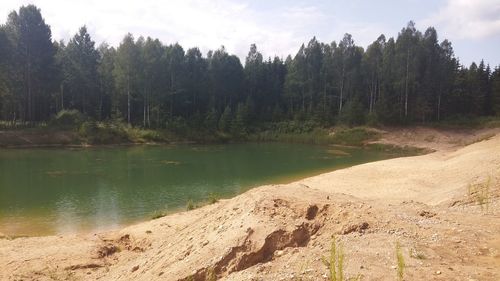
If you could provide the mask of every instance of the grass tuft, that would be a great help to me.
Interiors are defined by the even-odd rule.
[[[329,281],[344,281],[344,254],[342,245],[338,244],[333,236],[332,238],[329,261],[323,256],[323,262],[329,269]]]
[[[397,242],[396,243],[396,250],[397,268],[397,274],[398,280],[402,281],[404,277],[404,273],[406,265],[405,262],[401,247],[399,241]]]
[[[151,219],[157,219],[167,216],[167,213],[162,211],[157,211],[152,215]]]
[[[209,267],[211,268],[208,268],[205,280],[208,281],[216,281],[217,279],[217,277],[215,271],[213,267]]]
[[[218,195],[214,193],[210,193],[208,196],[208,203],[210,204],[214,204],[218,202],[219,201],[219,197]]]
[[[200,207],[198,206],[200,205],[195,204],[193,200],[191,199],[190,199],[187,201],[186,208],[188,211],[193,210]]]
[[[484,182],[473,184],[469,184],[468,187],[468,194],[469,198],[475,202],[481,207],[481,211],[486,212],[488,212],[489,208],[490,201],[490,188],[492,183],[491,176],[488,176],[488,179]]]

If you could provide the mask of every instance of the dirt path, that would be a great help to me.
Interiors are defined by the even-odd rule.
[[[440,144],[440,137],[424,142],[438,151],[428,155],[388,160],[366,164],[313,177],[289,184],[262,186],[231,199],[222,201],[193,211],[181,213],[142,223],[117,231],[92,235],[57,236],[34,238],[0,239],[0,280],[216,280],[211,277],[223,280],[327,280],[329,272],[322,258],[329,257],[332,235],[339,242],[345,255],[344,270],[346,277],[364,280],[397,280],[396,244],[400,243],[405,263],[404,280],[500,280],[500,134],[486,140],[458,149],[450,143]],[[406,137],[387,134],[386,139]]]

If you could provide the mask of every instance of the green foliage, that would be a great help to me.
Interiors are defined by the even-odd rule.
[[[223,132],[229,132],[230,127],[232,119],[231,107],[227,106],[224,111],[219,120],[218,125],[219,130],[220,130]]]
[[[112,144],[128,142],[130,141],[126,128],[120,125],[117,126],[113,124],[103,123],[99,123],[95,121],[87,121],[81,125],[79,130],[79,134],[87,143],[92,144]]]
[[[240,103],[237,108],[236,115],[234,119],[231,124],[231,132],[234,136],[239,137],[241,137],[247,134],[248,117],[249,117],[248,107],[245,105]]]
[[[62,83],[66,97],[73,97],[72,103],[72,107],[77,109],[89,116],[96,117],[98,112],[97,108],[98,97],[97,97],[99,85],[95,82],[98,81],[98,62],[100,55],[95,48],[95,42],[91,38],[84,25],[79,31],[69,42],[65,49],[59,51],[64,53],[59,57],[63,72]]]
[[[286,121],[275,123],[269,123],[266,129],[275,132],[282,134],[288,134],[290,133],[295,134],[310,133],[312,132],[320,126],[317,122],[311,121],[309,121],[311,120],[303,122],[299,121]]]
[[[340,122],[349,126],[356,126],[361,125],[365,123],[364,109],[361,103],[358,99],[352,99],[346,103],[345,108],[342,112],[342,113],[340,117]]]
[[[214,193],[210,193],[208,197],[208,200],[209,204],[213,204],[218,202],[219,201],[219,197],[218,195]]]
[[[63,129],[75,129],[79,128],[82,124],[84,122],[85,118],[78,110],[61,110],[54,116],[49,125],[49,126],[58,128]]]
[[[308,134],[290,133],[284,133],[284,134],[268,131],[266,131],[250,135],[247,139],[251,141],[260,142],[279,142],[290,143],[313,144],[332,144],[332,138],[326,133],[323,130],[319,129],[313,133]]]
[[[156,211],[151,217],[152,220],[158,219],[163,217],[167,216],[167,213],[165,212],[160,211]]]
[[[377,113],[373,112],[374,113],[369,113],[366,117],[366,125],[370,127],[375,127],[379,125],[380,124],[380,120]]]
[[[125,124],[116,121],[102,122],[98,122],[91,120],[82,123],[78,131],[80,136],[87,144],[105,144],[128,143],[166,142],[168,142],[168,138],[158,131],[131,127]]]
[[[186,210],[191,211],[189,210],[193,210],[199,207],[197,204],[195,204],[193,200],[189,199],[187,202],[186,206]]]
[[[8,103],[8,107],[9,118],[13,114],[24,121],[45,121],[49,119],[51,115],[55,113],[51,108],[53,104],[49,102],[52,98],[51,94],[57,91],[59,77],[55,60],[56,49],[51,39],[51,31],[50,26],[46,24],[41,14],[41,10],[32,4],[20,7],[19,11],[13,11],[9,14],[4,28],[11,44],[7,45],[9,49],[5,50],[8,53],[7,62],[9,70],[7,79],[7,83],[9,88],[7,92],[8,97],[0,97],[2,99],[1,104],[6,100],[12,100]]]
[[[248,136],[248,140],[264,142],[270,141],[294,143],[315,144],[334,144],[354,146],[362,146],[371,141],[378,140],[379,134],[373,130],[361,127],[339,129],[332,132],[330,130],[317,127],[317,123],[310,121],[302,123],[294,121],[289,122],[282,122],[274,124],[270,124],[267,128],[262,131],[254,133]]]
[[[37,129],[44,129],[49,127],[47,123],[45,122],[35,122],[37,123],[18,121],[0,121],[0,130],[16,130]]]
[[[189,127],[185,119],[181,117],[176,117],[166,122],[166,129],[171,131],[177,134],[184,135],[186,134],[189,129]]]
[[[219,119],[218,116],[217,111],[214,109],[216,108],[211,108],[207,113],[205,117],[204,124],[206,129],[207,129],[210,131],[215,131],[217,130],[218,120]]]
[[[255,44],[251,45],[244,67],[237,56],[228,54],[224,47],[210,51],[205,58],[197,47],[186,51],[178,44],[166,45],[154,38],[136,38],[127,33],[117,48],[102,44],[98,49],[84,25],[68,42],[51,42],[51,31],[36,5],[27,5],[9,14],[6,24],[0,26],[0,120],[10,120],[14,124],[37,123],[45,121],[62,109],[77,110],[99,122],[119,118],[132,126],[150,129],[164,129],[174,136],[213,141],[241,140],[256,132],[266,132],[259,139],[292,139],[304,142],[329,143],[329,137],[321,136],[316,130],[342,124],[349,126],[388,124],[404,125],[418,123],[466,123],[470,118],[500,116],[500,70],[497,66],[493,71],[484,61],[466,67],[459,64],[449,40],[438,41],[438,34],[433,27],[421,32],[415,28],[415,23],[409,22],[394,39],[380,35],[366,50],[356,45],[352,35],[346,34],[337,42],[325,44],[314,38],[299,48],[298,52],[284,61],[278,57],[265,60]],[[115,138],[116,132],[137,133],[112,127],[103,140]],[[105,126],[94,128],[82,128],[84,132],[102,133]],[[484,126],[500,126],[497,119]],[[75,124],[72,128],[77,129],[82,124]],[[143,138],[158,138],[150,135]]]

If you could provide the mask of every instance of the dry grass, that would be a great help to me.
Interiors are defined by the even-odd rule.
[[[399,241],[397,242],[396,243],[396,250],[397,268],[397,274],[398,280],[402,281],[404,278],[404,273],[406,266],[403,254]]]
[[[488,176],[487,180],[483,182],[468,185],[468,195],[472,202],[474,202],[481,207],[481,211],[486,212],[488,212],[490,203],[491,201],[490,195],[490,191],[492,184],[492,177]]]

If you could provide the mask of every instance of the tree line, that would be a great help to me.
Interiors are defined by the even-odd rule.
[[[97,47],[84,25],[67,43],[53,41],[50,28],[35,5],[28,5],[10,13],[5,24],[0,26],[0,120],[31,122],[46,121],[63,109],[75,109],[96,120],[119,119],[136,126],[159,128],[179,125],[213,130],[228,131],[235,128],[244,129],[266,122],[278,122],[288,120],[311,120],[323,125],[340,123],[355,125],[371,122],[386,124],[400,124],[433,122],[451,118],[500,115],[500,67],[492,69],[482,61],[466,67],[455,57],[451,43],[447,40],[439,41],[436,30],[430,27],[421,33],[412,21],[401,30],[396,38],[380,36],[365,49],[356,45],[351,35],[346,33],[339,42],[323,43],[314,38],[300,48],[297,54],[284,59],[277,57],[265,59],[253,43],[243,66],[237,56],[229,54],[223,47],[203,55],[198,48],[185,49],[178,44],[165,45],[158,39],[139,37],[127,34],[116,48],[103,43]]]

